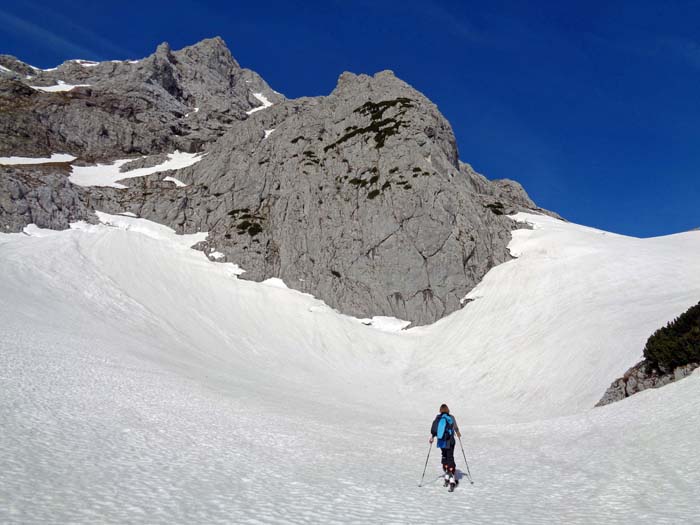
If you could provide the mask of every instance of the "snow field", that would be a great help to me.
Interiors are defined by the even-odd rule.
[[[520,258],[496,267],[470,295],[466,308],[433,325],[390,334],[338,313],[309,295],[290,290],[279,279],[262,284],[238,280],[235,264],[210,262],[202,253],[187,248],[207,235],[176,236],[169,228],[131,217],[99,214],[102,225],[79,224],[65,233],[28,228],[26,234],[0,235],[0,460],[0,521],[10,523],[46,522],[111,523],[422,523],[444,521],[479,523],[676,523],[696,521],[700,495],[699,414],[700,374],[600,409],[590,409],[611,381],[637,360],[648,333],[698,300],[700,234],[691,233],[657,239],[631,239],[531,215],[518,217],[533,223],[536,229],[515,232],[511,247]],[[459,422],[475,485],[464,482],[450,495],[439,484],[439,450],[432,448],[425,487],[418,488],[432,418],[441,402],[448,402]],[[374,318],[382,329],[400,329],[396,321]]]
[[[483,422],[530,420],[582,412],[595,405],[611,382],[640,360],[645,342],[651,333],[700,300],[700,232],[690,232],[661,238],[639,239],[617,235],[541,216],[521,213],[515,218],[533,224],[534,230],[515,230],[509,249],[519,258],[495,267],[467,297],[472,300],[460,311],[429,326],[410,331],[421,338],[411,378],[426,388],[445,370],[452,371],[455,396],[466,404],[453,407],[467,410],[471,417]]]

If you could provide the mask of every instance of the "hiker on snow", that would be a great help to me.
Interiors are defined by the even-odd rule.
[[[440,405],[440,412],[436,417],[431,426],[431,436],[429,442],[432,444],[435,438],[438,438],[437,446],[442,450],[442,464],[445,475],[445,487],[449,484],[453,486],[458,483],[455,474],[456,467],[454,458],[455,438],[455,434],[461,439],[461,434],[454,416],[450,415],[448,406],[445,404]]]

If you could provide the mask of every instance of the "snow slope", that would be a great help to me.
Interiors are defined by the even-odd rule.
[[[483,408],[483,413],[474,414],[487,422],[501,413],[507,421],[557,416],[580,412],[595,404],[612,381],[641,359],[643,346],[650,334],[700,300],[700,232],[695,231],[653,239],[636,239],[564,222],[550,217],[521,213],[514,218],[533,225],[533,230],[522,229],[514,232],[509,248],[517,259],[495,267],[467,297],[468,302],[463,310],[428,327],[413,330],[425,336],[421,349],[431,346],[435,351],[417,355],[416,378],[424,377],[423,385],[428,386],[440,370],[451,369],[459,379],[454,385],[460,397],[470,397],[469,403]]]
[[[64,233],[29,228],[26,234],[0,234],[0,522],[42,522],[121,523],[424,523],[440,520],[479,523],[673,523],[697,521],[700,492],[699,424],[700,375],[601,409],[590,409],[612,380],[638,359],[648,333],[700,299],[700,232],[640,241],[533,215],[520,215],[536,229],[515,231],[511,248],[520,257],[493,269],[471,294],[466,308],[431,326],[390,334],[338,313],[305,293],[236,279],[236,265],[210,262],[204,254],[187,248],[206,234],[184,237],[141,219],[101,214],[102,226],[79,224]],[[429,425],[439,403],[447,401],[460,423],[475,485],[462,484],[452,495],[437,485],[439,451],[432,451],[424,488],[417,488],[426,454]]]

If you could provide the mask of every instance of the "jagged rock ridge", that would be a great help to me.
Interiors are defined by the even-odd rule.
[[[0,103],[18,98],[21,103],[0,105],[1,153],[39,156],[60,150],[80,157],[76,162],[115,159],[134,153],[156,155],[177,149],[207,152],[202,162],[178,171],[176,177],[189,185],[181,189],[163,181],[163,174],[123,180],[128,189],[76,187],[68,182],[65,167],[4,167],[0,173],[0,228],[16,232],[29,222],[60,229],[76,218],[92,219],[92,211],[129,212],[175,227],[179,232],[210,231],[207,242],[199,247],[207,253],[216,250],[246,269],[245,279],[280,277],[291,287],[310,292],[342,311],[359,316],[390,315],[420,323],[432,322],[460,307],[460,301],[490,268],[511,258],[507,249],[511,230],[518,226],[505,215],[520,209],[538,209],[516,181],[490,181],[460,161],[452,128],[432,102],[388,71],[371,76],[343,73],[330,96],[288,100],[270,89],[259,76],[238,66],[221,39],[210,39],[175,53],[164,43],[155,54],[136,63],[102,63],[88,67],[75,62],[65,63],[53,71],[36,72],[26,80],[28,66],[3,56],[0,63],[13,72],[0,81]],[[45,93],[27,86],[53,85],[58,81],[89,86],[58,93]],[[252,113],[261,103],[258,92],[273,105]]]
[[[284,98],[275,92],[254,72],[240,67],[230,53],[222,39],[214,37],[178,51],[172,51],[167,43],[161,44],[153,55],[138,61],[109,61],[87,66],[77,61],[68,61],[50,70],[37,70],[7,55],[0,55],[0,64],[10,71],[0,73],[0,155],[42,156],[57,151],[71,151],[88,161],[101,160],[132,154],[152,154],[175,150],[196,151],[220,137],[235,121],[246,119],[246,111],[260,104],[251,94],[259,91],[275,102]],[[54,86],[60,82],[81,86],[69,91],[48,93],[28,87]]]

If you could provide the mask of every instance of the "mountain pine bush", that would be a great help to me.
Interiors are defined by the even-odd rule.
[[[649,338],[644,349],[644,356],[651,365],[665,371],[671,371],[676,367],[695,362],[700,362],[700,304],[699,302],[666,326],[659,329]]]

